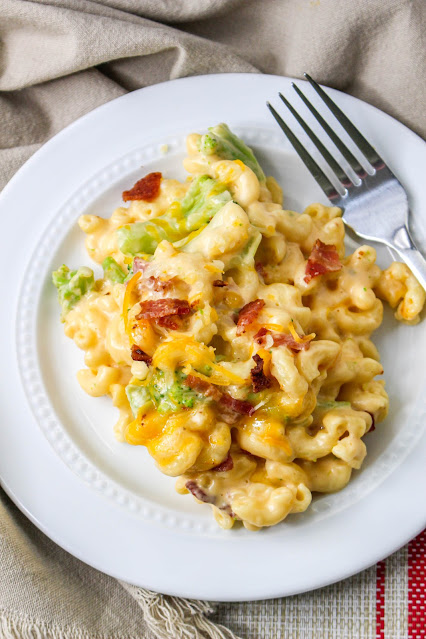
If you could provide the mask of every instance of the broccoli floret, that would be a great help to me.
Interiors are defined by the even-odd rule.
[[[246,165],[253,170],[259,181],[265,181],[265,176],[252,150],[237,136],[229,129],[228,125],[221,123],[216,126],[208,128],[209,132],[201,137],[199,145],[199,151],[205,155],[216,155],[223,159],[230,160],[240,160]]]
[[[196,393],[189,388],[177,382],[175,382],[171,387],[169,391],[169,396],[173,403],[178,405],[179,407],[192,408],[194,405],[197,396]]]
[[[138,417],[137,416],[140,410],[144,408],[148,408],[152,403],[151,397],[149,392],[146,387],[132,384],[127,384],[125,391],[131,407],[134,417]]]
[[[102,267],[104,271],[104,277],[115,283],[123,283],[126,279],[128,277],[128,273],[125,273],[123,269],[119,265],[114,258],[110,257],[106,257],[102,263]]]
[[[198,229],[209,222],[214,216],[227,202],[231,201],[231,195],[224,185],[206,175],[194,179],[181,203],[181,212],[184,219],[183,223],[184,229],[183,236]]]
[[[137,417],[142,411],[154,406],[158,413],[165,414],[178,411],[184,408],[190,408],[194,407],[195,403],[203,399],[203,396],[189,388],[189,387],[182,383],[186,376],[180,371],[176,371],[173,376],[166,375],[163,371],[156,369],[150,374],[150,381],[144,386],[133,384],[126,385],[126,393],[134,416]]]
[[[122,253],[133,256],[139,253],[153,254],[159,243],[163,240],[174,241],[179,238],[177,230],[173,224],[173,220],[164,219],[165,215],[145,222],[138,222],[121,227],[117,230],[118,246]]]
[[[135,255],[139,253],[152,254],[160,242],[164,240],[175,242],[208,223],[219,210],[232,198],[224,185],[205,175],[194,179],[181,202],[174,202],[162,216],[143,222],[138,222],[121,227],[117,232],[119,249],[126,255]]]
[[[92,269],[85,267],[80,267],[79,269],[71,271],[66,265],[62,265],[60,268],[52,273],[52,279],[53,283],[58,290],[58,298],[62,309],[61,318],[63,321],[66,315],[85,294],[93,288],[94,284],[94,275]]]
[[[179,410],[183,408],[192,408],[196,402],[201,396],[197,393],[182,383],[186,376],[181,371],[177,371],[171,380],[162,370],[156,370],[153,375],[151,381],[146,387],[155,406],[158,412],[162,414]]]
[[[241,253],[233,257],[228,266],[228,268],[240,268],[253,269],[255,265],[255,255],[261,241],[262,235],[259,231],[255,231],[251,236],[248,241],[246,245],[242,249]]]

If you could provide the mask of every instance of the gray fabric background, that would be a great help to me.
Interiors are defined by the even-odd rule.
[[[41,0],[0,0],[0,188],[47,139],[77,118],[101,104],[136,88],[187,75],[223,72],[263,72],[298,77],[307,70],[317,81],[350,93],[386,111],[424,137],[426,133],[425,84],[426,57],[426,1],[420,0]],[[1,492],[0,511],[0,636],[120,638],[151,636],[144,623],[141,608],[119,584],[69,556],[33,527]],[[275,602],[219,605],[216,619],[230,625],[244,638],[374,637],[375,611],[363,593],[374,592],[374,568],[358,576],[319,592]],[[358,605],[358,626],[348,626],[344,618]],[[394,571],[403,570],[403,550],[391,562]]]

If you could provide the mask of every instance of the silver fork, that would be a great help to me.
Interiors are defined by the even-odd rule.
[[[408,227],[409,206],[405,190],[377,152],[326,93],[308,74],[303,74],[370,164],[375,173],[369,174],[302,92],[298,86],[292,83],[294,89],[346,160],[360,181],[357,185],[346,173],[329,151],[284,96],[280,92],[279,96],[314,144],[340,183],[342,194],[335,188],[332,183],[274,108],[267,101],[267,106],[298,154],[333,205],[343,208],[343,220],[359,237],[385,244],[396,252],[409,267],[420,283],[426,290],[426,261],[415,245]]]

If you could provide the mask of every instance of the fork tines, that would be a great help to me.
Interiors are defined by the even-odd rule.
[[[304,76],[312,86],[373,168],[378,170],[385,164],[376,151],[340,109],[325,92],[306,72]],[[266,104],[277,122],[293,146],[300,157],[330,200],[335,200],[341,197],[329,179],[279,114],[269,102]],[[358,160],[333,130],[296,84],[292,83],[293,88],[348,163],[360,180],[366,177],[366,172]],[[303,129],[333,172],[342,186],[346,189],[351,186],[353,182],[317,136],[285,97],[279,92],[280,98]]]

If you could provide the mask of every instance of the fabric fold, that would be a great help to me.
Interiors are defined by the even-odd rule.
[[[100,105],[133,90],[167,80],[192,75],[228,72],[270,73],[298,78],[307,70],[318,81],[361,98],[401,120],[419,134],[426,137],[425,87],[426,53],[424,42],[426,3],[422,0],[359,0],[355,3],[336,0],[115,0],[2,0],[0,7],[0,189],[41,145],[70,123]],[[69,555],[36,529],[0,490],[0,637],[7,639],[230,639],[258,637],[300,639],[349,636],[371,639],[376,636],[376,568],[322,590],[281,600],[239,604],[210,604],[160,595],[110,578]],[[397,589],[386,586],[394,601],[385,623],[410,624],[396,612],[407,603]],[[406,585],[406,551],[401,550],[389,564],[399,580]],[[236,635],[224,625],[235,628]]]

